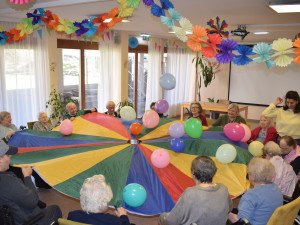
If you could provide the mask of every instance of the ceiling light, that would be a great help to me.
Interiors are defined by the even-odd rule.
[[[269,3],[269,7],[271,8],[278,13],[293,13],[300,12],[300,4],[299,0],[273,0]]]
[[[257,35],[261,34],[263,35],[264,34],[269,34],[269,32],[267,31],[257,31],[252,33]]]
[[[150,37],[152,35],[144,33],[143,33],[141,34],[140,35],[140,36],[145,37]]]

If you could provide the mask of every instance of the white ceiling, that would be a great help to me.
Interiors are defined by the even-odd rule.
[[[241,43],[271,42],[279,38],[289,38],[293,40],[296,34],[300,32],[300,13],[278,14],[268,7],[269,0],[177,0],[171,0],[176,10],[191,21],[193,25],[200,25],[205,26],[207,21],[217,16],[225,20],[229,25],[229,31],[236,29],[238,24],[245,25],[250,33],[242,42],[240,37],[229,37]],[[114,7],[119,7],[117,0],[37,0],[33,8],[41,7],[50,10],[54,13],[63,18],[76,20],[89,18],[89,15],[101,14],[108,11]],[[150,7],[145,6],[141,0],[139,8],[135,10],[130,23],[121,23],[116,25],[113,29],[129,31],[132,35],[143,33],[148,33],[154,36],[165,37],[174,37],[174,34],[168,34],[168,28],[161,23],[159,18],[153,16],[150,11]],[[13,21],[17,22],[26,17],[26,13],[33,10],[21,11],[17,11],[10,9],[7,0],[0,0],[0,21]],[[269,35],[253,35],[253,31],[269,31]],[[158,4],[158,0],[154,1]]]

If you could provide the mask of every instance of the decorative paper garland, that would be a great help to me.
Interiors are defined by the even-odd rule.
[[[270,69],[274,64],[281,67],[285,67],[293,61],[300,65],[299,48],[300,37],[294,43],[289,39],[283,38],[273,41],[271,48],[263,43],[259,43],[253,47],[251,51],[240,46],[233,40],[227,39],[228,33],[226,21],[217,17],[208,21],[206,29],[200,26],[193,26],[188,19],[181,16],[174,8],[173,4],[168,0],[160,0],[161,6],[157,5],[153,0],[143,0],[144,5],[151,7],[151,12],[153,15],[161,18],[162,23],[174,30],[177,37],[184,42],[187,42],[188,47],[194,51],[200,51],[205,57],[215,57],[221,63],[228,63],[232,61],[238,65],[246,65],[252,61],[247,55],[257,54],[260,56],[253,59],[254,62],[265,62]],[[49,33],[50,29],[69,35],[70,39],[74,33],[78,36],[89,37],[90,39],[107,29],[111,28],[117,23],[121,22],[123,17],[132,15],[135,8],[137,9],[141,0],[117,0],[120,4],[120,8],[113,8],[109,13],[105,13],[97,17],[94,17],[88,20],[76,21],[68,20],[60,18],[49,10],[45,11],[41,8],[35,9],[33,13],[27,13],[27,18],[22,19],[21,23],[9,31],[4,31],[0,28],[0,42],[2,45],[20,41],[30,34],[41,25],[45,25]],[[165,16],[165,10],[168,10],[171,18]],[[235,50],[242,55],[237,56],[231,52]],[[111,19],[110,23],[104,23],[104,19]],[[193,33],[193,35],[186,35],[187,31]],[[297,54],[293,59],[289,54]],[[175,26],[175,22],[179,22],[179,26]],[[222,39],[220,44],[219,35]],[[273,62],[270,58],[275,58]],[[296,49],[292,50],[293,45]]]

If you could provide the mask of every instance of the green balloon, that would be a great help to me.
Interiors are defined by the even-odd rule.
[[[202,124],[200,120],[195,118],[191,118],[187,120],[184,125],[184,129],[187,135],[193,138],[200,138],[202,134],[203,128],[202,129]]]

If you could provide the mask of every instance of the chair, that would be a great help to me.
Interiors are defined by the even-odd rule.
[[[61,218],[58,219],[58,224],[61,225],[88,225],[88,224],[76,222],[69,220]]]
[[[300,197],[298,197],[298,198],[291,202],[282,206],[278,207],[274,212],[270,218],[267,224],[268,225],[293,225],[298,213],[300,209]]]

